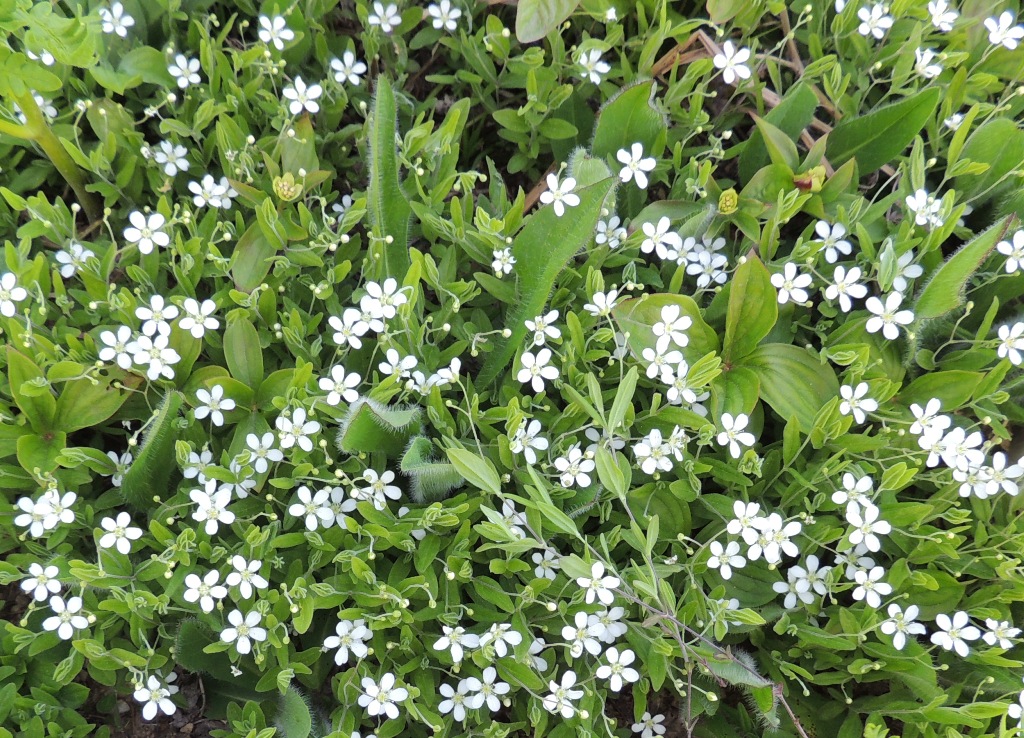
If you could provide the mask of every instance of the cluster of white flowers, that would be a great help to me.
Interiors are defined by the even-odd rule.
[[[388,277],[383,283],[367,282],[365,286],[365,294],[360,298],[359,307],[349,307],[344,309],[341,316],[330,316],[328,320],[330,327],[334,329],[333,340],[341,346],[347,346],[354,350],[362,347],[362,337],[371,331],[375,333],[384,333],[388,327],[386,321],[393,319],[397,314],[397,309],[409,301],[405,293],[408,288],[399,288],[397,280]]]
[[[26,528],[29,535],[34,538],[41,538],[46,533],[55,529],[61,524],[71,524],[76,520],[73,506],[77,498],[77,494],[73,492],[67,492],[61,493],[53,488],[47,488],[38,498],[24,497],[19,498],[15,505],[22,513],[15,516],[14,521],[15,526]]]

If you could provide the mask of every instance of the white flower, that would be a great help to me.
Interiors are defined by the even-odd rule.
[[[625,683],[630,683],[638,681],[640,676],[636,669],[629,666],[636,659],[633,650],[625,649],[620,653],[616,647],[610,647],[605,654],[608,663],[599,666],[595,673],[596,677],[600,679],[608,679],[610,688],[616,692],[620,691]]]
[[[384,281],[382,285],[375,282],[367,282],[365,286],[366,294],[360,299],[360,308],[365,312],[371,313],[374,318],[393,319],[397,313],[397,308],[407,303],[409,298],[405,295],[405,288],[399,289],[397,280],[389,277]]]
[[[166,247],[170,244],[170,236],[162,230],[166,222],[166,218],[162,214],[154,212],[147,215],[140,211],[133,211],[129,216],[130,227],[124,230],[124,238],[131,243],[136,243],[141,254],[150,254],[155,246]]]
[[[81,597],[70,597],[65,601],[62,597],[55,595],[49,599],[50,608],[55,614],[42,622],[43,629],[49,632],[56,631],[58,636],[62,640],[69,640],[73,638],[76,632],[87,628],[89,624],[87,617],[82,612],[83,602]]]
[[[274,433],[267,431],[260,437],[253,433],[248,434],[246,438],[246,444],[250,452],[250,460],[256,473],[265,473],[269,467],[269,463],[276,463],[283,460],[284,456],[282,451],[273,448],[274,440]]]
[[[879,519],[880,511],[877,506],[866,502],[862,510],[861,503],[851,501],[847,506],[846,515],[847,520],[853,529],[850,533],[849,538],[851,544],[855,545],[863,543],[868,551],[875,552],[880,550],[881,544],[877,536],[891,533],[891,526],[888,522]]]
[[[827,566],[821,567],[819,561],[818,557],[812,554],[807,557],[805,561],[805,567],[793,567],[799,577],[805,580],[813,591],[822,596],[828,592],[828,584],[826,579],[833,567]]]
[[[230,490],[216,490],[217,480],[210,479],[205,482],[205,490],[195,489],[190,491],[190,499],[197,504],[197,509],[191,517],[198,522],[205,522],[205,530],[208,535],[216,535],[220,523],[228,525],[234,522],[235,514],[226,509],[231,500]]]
[[[62,265],[59,270],[62,277],[67,279],[73,276],[90,259],[95,258],[95,254],[76,241],[71,241],[68,246],[68,251],[60,250],[55,255],[56,261]]]
[[[527,524],[525,515],[517,510],[514,504],[511,500],[505,500],[502,509],[503,522],[508,526],[513,536],[519,539],[525,538],[527,533],[520,527]]]
[[[877,609],[881,604],[881,596],[892,594],[892,586],[880,581],[884,575],[884,569],[880,566],[874,566],[869,571],[861,569],[855,572],[854,579],[858,586],[853,590],[853,598],[858,601],[865,600],[869,607]]]
[[[546,178],[547,190],[541,193],[539,199],[542,204],[552,204],[556,216],[560,217],[564,214],[566,206],[575,207],[580,204],[580,197],[572,192],[577,183],[574,178],[568,177],[560,182],[554,173],[549,173]]]
[[[750,433],[743,430],[748,426],[749,419],[746,414],[740,414],[735,417],[728,413],[723,413],[720,422],[722,430],[717,437],[718,445],[728,446],[732,458],[739,458],[741,454],[740,444],[750,447],[755,443],[755,437]]]
[[[1007,716],[1014,720],[1018,720],[1020,729],[1024,729],[1024,689],[1018,695],[1016,703],[1010,705],[1007,709]]]
[[[546,549],[542,552],[534,552],[531,558],[536,566],[534,573],[537,578],[545,578],[549,580],[554,581],[557,575],[557,571],[560,567],[560,559],[551,549]]]
[[[186,298],[182,305],[184,314],[178,324],[181,329],[189,331],[194,338],[201,338],[207,330],[216,330],[220,324],[212,315],[216,309],[216,303],[208,298],[201,303],[192,298]]]
[[[605,605],[612,605],[614,601],[614,594],[611,589],[619,586],[620,582],[619,578],[612,576],[604,576],[605,568],[603,562],[593,562],[591,570],[591,578],[579,577],[576,581],[579,586],[585,590],[585,600],[586,604],[592,604],[596,598]]]
[[[464,656],[464,649],[475,649],[481,646],[481,638],[475,634],[467,633],[463,627],[459,626],[453,628],[442,625],[444,635],[433,644],[433,649],[439,651],[449,650],[454,663],[460,663]]]
[[[707,565],[711,568],[718,568],[723,579],[730,579],[732,575],[732,568],[743,568],[746,564],[746,559],[739,554],[740,549],[737,541],[730,541],[725,548],[719,541],[715,540],[708,545],[711,555]]]
[[[952,618],[945,614],[936,615],[936,623],[942,631],[932,633],[930,640],[933,644],[938,645],[945,650],[955,650],[959,656],[966,657],[970,650],[967,641],[974,641],[981,637],[981,631],[976,627],[970,624],[970,619],[968,613],[964,611],[957,611]]]
[[[561,338],[561,331],[552,324],[559,319],[559,313],[557,310],[551,310],[543,316],[538,316],[532,320],[524,320],[524,324],[526,328],[534,332],[534,345],[539,346],[543,346],[548,338],[555,340]]]
[[[646,189],[648,185],[647,173],[653,170],[656,166],[656,159],[652,157],[644,158],[643,146],[641,142],[632,143],[630,150],[624,148],[619,150],[616,155],[617,159],[623,166],[619,173],[620,180],[624,183],[634,180],[638,188],[642,190]]]
[[[163,165],[163,171],[167,176],[172,177],[176,175],[179,171],[187,171],[190,165],[186,157],[188,151],[185,146],[172,144],[170,141],[165,140],[160,142],[158,150],[153,152],[153,160],[157,163]]]
[[[903,650],[908,635],[920,635],[926,632],[924,625],[915,621],[919,613],[919,608],[915,605],[908,606],[903,612],[898,604],[892,602],[887,609],[889,618],[879,626],[882,633],[893,636],[893,646],[898,650]]]
[[[671,229],[671,220],[667,217],[661,217],[657,224],[646,222],[642,224],[641,229],[646,237],[639,246],[642,253],[649,253],[653,250],[661,260],[676,260],[683,245],[682,240],[678,234]]]
[[[915,435],[919,435],[933,431],[943,432],[951,425],[951,420],[948,416],[938,415],[941,408],[941,401],[937,398],[930,398],[924,408],[916,404],[911,404],[910,409],[916,419],[910,428],[910,432]]]
[[[983,435],[978,431],[967,434],[963,428],[955,427],[942,438],[942,447],[938,450],[943,462],[949,467],[953,469],[967,470],[973,467],[980,467],[984,462],[984,455],[980,448],[984,441]]]
[[[441,684],[438,691],[445,699],[438,704],[438,711],[443,715],[451,713],[454,720],[461,722],[465,720],[467,707],[473,710],[474,695],[469,694],[469,679],[461,679],[456,689],[447,684]]]
[[[297,445],[306,452],[312,451],[313,443],[309,436],[318,432],[321,427],[319,421],[306,421],[306,409],[299,407],[293,410],[291,419],[284,415],[278,416],[275,421],[282,449],[287,449]]]
[[[591,314],[595,316],[607,316],[615,306],[619,293],[617,289],[613,289],[606,292],[595,292],[591,299],[593,302],[584,304],[584,309]]]
[[[1021,464],[1024,459],[1020,459],[1017,463],[1007,466],[1007,456],[1002,452],[995,452],[993,456],[992,465],[984,467],[986,488],[987,495],[993,495],[1001,490],[1015,497],[1019,492],[1019,486],[1016,480],[1024,475],[1024,468]]]
[[[258,37],[265,43],[274,45],[277,50],[284,50],[285,42],[292,41],[295,37],[295,33],[287,27],[286,19],[283,16],[277,15],[272,18],[265,15],[260,15],[258,19],[259,24]]]
[[[689,316],[681,315],[681,308],[676,304],[670,304],[662,307],[660,313],[660,320],[652,326],[652,330],[657,339],[656,345],[659,353],[663,353],[668,350],[670,342],[680,347],[687,347],[689,340],[685,331],[692,326],[692,320]]]
[[[607,244],[610,249],[616,249],[628,236],[628,231],[620,225],[621,222],[618,216],[613,216],[606,220],[602,219],[598,221],[596,229],[595,243],[599,244]]]
[[[601,653],[601,647],[599,635],[603,629],[596,622],[591,625],[587,612],[579,611],[574,614],[574,625],[566,625],[562,630],[562,636],[570,645],[570,657],[579,658],[585,650],[595,656]]]
[[[354,86],[359,86],[361,82],[361,76],[366,73],[368,69],[366,64],[357,58],[351,50],[346,50],[342,55],[341,59],[335,58],[331,60],[330,66],[334,73],[335,80],[340,83],[347,82]]]
[[[933,79],[942,73],[942,66],[938,63],[933,63],[937,53],[930,49],[923,49],[919,48],[915,50],[915,71],[925,79]]]
[[[370,677],[363,677],[361,681],[363,692],[358,698],[358,704],[366,709],[369,716],[374,717],[383,714],[389,719],[397,719],[399,715],[399,710],[396,703],[404,701],[408,696],[408,691],[404,688],[395,687],[396,679],[393,673],[388,672],[382,676],[379,684]]]
[[[652,475],[658,471],[670,471],[673,465],[672,461],[673,451],[663,441],[661,431],[655,428],[639,442],[633,446],[633,451],[642,471],[646,474]]]
[[[368,469],[363,472],[363,480],[370,485],[364,488],[354,488],[351,493],[354,498],[365,501],[371,501],[377,510],[381,511],[387,508],[387,499],[398,500],[402,497],[400,487],[390,484],[395,478],[394,472],[388,470],[379,475],[374,469]]]
[[[193,85],[201,83],[201,79],[198,73],[200,68],[200,61],[194,58],[190,59],[182,54],[177,54],[174,59],[174,63],[168,67],[168,72],[176,79],[178,87],[185,90],[191,83]]]
[[[858,10],[858,18],[862,21],[858,27],[858,32],[865,37],[872,36],[876,39],[880,39],[884,36],[886,31],[891,28],[893,22],[893,18],[887,14],[888,10],[887,6],[876,2],[871,8],[863,7]]]
[[[1012,237],[1012,244],[1008,241],[1000,241],[997,245],[997,251],[1007,257],[1005,264],[1006,273],[1010,274],[1015,273],[1024,267],[1024,230],[1017,230]]]
[[[941,201],[923,189],[918,189],[912,196],[908,196],[905,201],[907,208],[914,214],[916,225],[928,225],[935,227],[942,224],[940,216],[941,208]]]
[[[746,537],[748,531],[754,531],[756,536],[757,525],[756,521],[760,520],[760,505],[757,503],[748,503],[738,500],[733,503],[734,518],[728,522],[726,530],[729,534]]]
[[[483,670],[482,679],[471,677],[466,680],[468,691],[476,693],[470,698],[468,705],[474,709],[478,709],[486,704],[490,711],[495,712],[501,708],[501,696],[507,694],[510,690],[510,684],[496,680],[497,672],[496,667],[490,666]]]
[[[378,0],[373,3],[373,13],[368,15],[368,23],[372,26],[379,26],[384,33],[390,34],[395,26],[401,25],[401,17],[396,4],[391,3],[385,7],[383,3]]]
[[[552,381],[560,377],[558,368],[549,364],[552,355],[551,350],[545,347],[540,349],[535,355],[531,352],[524,352],[520,359],[522,366],[516,378],[522,383],[530,382],[534,392],[538,393],[544,391],[544,380]]]
[[[770,564],[776,564],[780,562],[783,553],[790,556],[796,556],[799,552],[796,546],[790,539],[800,533],[802,526],[797,520],[785,523],[779,513],[773,513],[768,516],[756,518],[751,521],[752,527],[743,532],[744,541],[749,545],[747,559],[756,560],[763,554],[766,562]]]
[[[813,242],[822,244],[826,260],[830,265],[837,261],[840,253],[846,256],[850,255],[852,251],[852,245],[842,237],[847,235],[847,228],[841,222],[831,225],[826,221],[820,220],[816,223],[815,231],[818,236]]]
[[[159,711],[169,716],[176,712],[177,706],[168,698],[178,692],[179,688],[171,683],[178,677],[172,670],[164,680],[158,675],[149,675],[144,684],[139,684],[134,693],[134,699],[143,704],[142,715],[145,720],[153,720]]]
[[[189,603],[199,602],[202,611],[208,613],[213,611],[216,606],[216,601],[223,600],[229,592],[225,586],[218,584],[219,572],[211,569],[202,579],[196,574],[192,573],[186,576],[184,583],[187,588],[182,597]]]
[[[114,2],[110,8],[101,8],[99,11],[101,22],[101,28],[103,32],[109,34],[113,33],[122,38],[126,38],[129,28],[136,24],[133,17],[124,12],[124,8],[121,2]]]
[[[639,733],[641,738],[652,738],[656,735],[660,736],[666,734],[666,728],[663,724],[666,716],[662,714],[652,715],[649,711],[645,711],[639,722],[632,725],[631,728],[634,733]]]
[[[1013,641],[1021,632],[1020,628],[1013,627],[1009,621],[998,621],[994,619],[986,618],[986,625],[988,629],[983,636],[985,643],[991,646],[997,646],[1004,650],[1008,650],[1013,647]]]
[[[751,55],[750,48],[736,48],[731,40],[726,40],[722,46],[722,51],[714,56],[713,63],[716,68],[722,70],[722,77],[726,84],[735,84],[737,79],[745,80],[751,78],[751,70],[746,64]]]
[[[285,87],[282,94],[285,99],[290,100],[289,111],[292,115],[298,115],[305,111],[314,114],[320,111],[320,106],[317,100],[322,94],[323,90],[320,84],[307,85],[298,75],[291,86]]]
[[[334,516],[328,502],[330,492],[327,488],[319,490],[314,496],[308,487],[304,485],[297,488],[297,495],[298,501],[292,504],[288,509],[289,514],[298,518],[304,517],[306,528],[310,531],[315,531],[322,523],[325,527],[331,525]]]
[[[868,505],[872,504],[868,493],[873,489],[873,480],[868,475],[857,479],[852,473],[846,472],[842,481],[844,489],[834,492],[831,499],[837,504],[861,504]]]
[[[169,339],[167,335],[162,334],[152,337],[144,335],[140,336],[125,348],[131,353],[134,364],[147,367],[147,378],[153,382],[162,376],[168,379],[174,379],[174,370],[171,365],[178,363],[181,357],[175,350],[169,347]]]
[[[728,277],[725,268],[728,264],[727,259],[723,254],[713,253],[707,250],[699,250],[688,253],[686,257],[688,261],[686,269],[687,274],[697,276],[697,285],[699,289],[704,289],[713,283],[724,284]]]
[[[843,312],[849,312],[852,308],[851,298],[862,299],[867,295],[867,286],[857,283],[861,276],[861,267],[851,267],[848,271],[842,266],[836,266],[833,277],[833,284],[829,285],[825,292],[826,299],[833,300],[839,299],[840,307]]]
[[[241,610],[235,609],[228,616],[229,626],[221,631],[220,637],[223,642],[229,643],[234,642],[237,652],[243,656],[251,652],[252,642],[261,642],[267,640],[267,630],[260,626],[262,616],[258,610],[252,610],[243,617]]]
[[[947,0],[931,0],[928,4],[928,11],[931,17],[931,21],[934,27],[939,30],[947,33],[952,30],[954,24],[960,15],[955,9],[951,9]]]
[[[163,296],[155,295],[151,297],[148,307],[144,305],[136,308],[135,315],[144,321],[142,328],[142,333],[147,336],[152,336],[157,333],[166,336],[170,335],[171,329],[170,322],[178,316],[179,312],[177,306],[166,304]]]
[[[336,365],[330,369],[330,377],[323,377],[318,380],[320,389],[329,393],[326,399],[327,405],[337,406],[343,398],[348,403],[354,403],[358,397],[358,393],[355,388],[361,383],[361,376],[354,372],[346,373],[344,366]]]
[[[997,349],[997,355],[1001,358],[1008,358],[1014,366],[1020,366],[1023,360],[1022,356],[1024,352],[1024,322],[1017,322],[1012,326],[1004,324],[998,328],[998,336],[1000,343]]]
[[[225,580],[228,587],[237,586],[242,599],[248,599],[253,596],[254,590],[267,589],[270,583],[259,572],[262,567],[262,561],[257,559],[249,561],[239,555],[234,555],[231,560],[233,571],[229,572]]]
[[[361,337],[369,330],[369,324],[363,320],[359,311],[354,308],[345,308],[341,318],[334,316],[330,316],[327,323],[336,331],[333,335],[333,340],[340,345],[348,344],[352,349],[358,349],[362,347]]]
[[[665,353],[659,351],[661,341],[653,347],[645,347],[642,352],[642,358],[649,363],[646,372],[646,376],[651,379],[658,378],[667,383],[674,382],[673,366],[677,366],[681,363],[685,364],[682,353],[676,350],[672,350]],[[686,364],[683,377],[685,386],[685,376],[689,368]]]
[[[510,442],[510,450],[514,453],[523,453],[528,464],[537,464],[537,456],[534,449],[542,451],[549,449],[549,441],[540,435],[542,428],[539,420],[534,419],[528,422],[522,422]]]
[[[564,719],[572,718],[576,711],[573,701],[578,700],[584,696],[584,690],[571,689],[576,683],[577,676],[574,671],[568,670],[562,675],[560,683],[549,679],[549,689],[551,693],[543,698],[542,706],[551,713],[560,713]]]
[[[201,454],[194,452],[190,452],[188,460],[183,469],[183,476],[187,479],[196,478],[199,484],[206,484],[205,470],[211,465],[213,457],[212,452],[208,449],[204,448]]]
[[[28,295],[27,291],[22,287],[18,286],[16,276],[12,273],[8,272],[0,276],[0,313],[5,317],[13,317],[16,311],[15,303],[20,302],[26,299]]]
[[[1019,43],[1024,37],[1024,26],[1016,25],[1013,13],[1007,10],[1001,13],[998,19],[994,17],[987,18],[983,23],[989,32],[989,40],[992,45],[1001,45],[1010,50],[1016,49]]]
[[[45,66],[53,66],[56,62],[56,61],[52,54],[46,50],[40,50],[38,55],[31,50],[26,48],[25,52],[29,59],[42,61]]]
[[[778,581],[773,583],[773,590],[777,593],[786,595],[783,605],[786,609],[792,609],[796,607],[798,599],[808,605],[814,601],[814,597],[810,590],[810,586],[805,576],[805,572],[802,567],[794,566],[787,570],[787,581]]]
[[[892,283],[893,289],[901,293],[906,292],[909,279],[915,279],[923,274],[923,268],[921,265],[912,263],[915,257],[913,250],[909,250],[900,255],[897,262],[897,272]]]
[[[839,409],[842,415],[853,415],[856,423],[864,423],[866,419],[865,412],[875,412],[878,408],[878,402],[866,396],[870,389],[868,382],[860,382],[856,386],[844,385],[840,387],[840,394],[843,400],[840,404]]]
[[[493,256],[492,267],[496,277],[500,278],[511,273],[516,260],[511,252],[511,248],[504,248],[502,249],[495,249],[491,252]]]
[[[576,484],[583,488],[590,487],[591,481],[590,472],[594,471],[596,464],[593,460],[585,457],[578,446],[571,447],[566,455],[555,459],[554,464],[560,475],[560,482],[564,488],[569,488]]]
[[[873,315],[867,322],[865,328],[870,333],[875,333],[881,330],[885,338],[891,341],[896,340],[899,336],[899,327],[911,324],[914,320],[914,316],[911,310],[899,310],[904,296],[898,292],[891,292],[883,301],[874,296],[868,298],[865,304],[867,308]]]
[[[791,262],[784,265],[783,273],[777,273],[770,276],[771,284],[779,290],[777,298],[780,304],[784,304],[792,300],[797,303],[803,303],[807,301],[809,296],[805,288],[810,287],[813,277],[809,274],[802,274],[797,271],[797,265]]]
[[[131,542],[141,537],[143,533],[141,529],[131,525],[131,518],[129,513],[121,511],[116,519],[108,517],[102,519],[100,525],[107,532],[100,538],[99,547],[106,549],[116,547],[121,554],[126,555],[131,552]]]
[[[529,649],[528,653],[530,657],[531,663],[536,671],[541,672],[545,672],[548,667],[547,661],[539,655],[547,645],[543,638],[534,638]]]
[[[216,181],[211,174],[205,174],[200,182],[193,181],[188,184],[188,189],[194,194],[193,201],[196,207],[203,207],[207,205],[216,208],[231,209],[231,198],[238,195],[223,176],[220,182]]]
[[[22,514],[15,517],[13,522],[16,526],[28,528],[28,534],[35,538],[41,537],[49,528],[46,523],[52,511],[52,506],[46,497],[36,500],[26,497],[20,497],[16,504]]]
[[[432,3],[427,8],[427,12],[431,16],[433,27],[438,30],[444,29],[450,32],[454,32],[457,28],[457,20],[463,15],[460,9],[452,7],[450,0],[440,0],[440,3]]]
[[[222,426],[224,422],[222,411],[230,411],[236,408],[235,400],[224,397],[224,389],[222,385],[218,384],[212,387],[210,391],[202,388],[197,390],[197,397],[201,404],[196,407],[194,413],[196,420],[201,420],[209,416],[214,426]]]
[[[493,643],[495,654],[499,657],[505,657],[508,652],[508,646],[515,646],[522,642],[522,635],[518,632],[512,629],[512,625],[508,623],[502,624],[495,623],[485,633],[481,635],[479,643],[481,648]]]
[[[20,586],[23,591],[30,594],[36,602],[43,602],[49,595],[55,595],[60,592],[61,585],[57,578],[60,570],[54,565],[44,567],[38,563],[30,563],[29,568],[30,577],[22,581]]]
[[[948,130],[954,131],[958,130],[964,119],[964,114],[958,112],[951,115],[942,122]]]
[[[127,347],[133,342],[132,330],[127,326],[119,326],[116,334],[111,331],[101,331],[100,340],[105,345],[98,353],[98,358],[105,362],[114,362],[121,368],[126,370],[132,367],[132,354]]]
[[[588,52],[582,53],[576,61],[582,69],[582,79],[588,79],[594,84],[600,84],[603,75],[607,74],[611,69],[609,64],[601,60],[602,52],[596,49],[592,49]]]
[[[372,635],[371,631],[366,626],[364,620],[340,620],[336,626],[336,634],[328,636],[324,642],[324,649],[338,649],[335,658],[335,663],[340,666],[348,662],[350,652],[358,659],[365,658],[369,651],[365,643]]]

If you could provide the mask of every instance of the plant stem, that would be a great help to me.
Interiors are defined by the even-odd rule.
[[[17,127],[17,131],[0,129],[4,132],[31,140],[41,147],[53,165],[73,189],[89,220],[93,222],[101,218],[101,210],[98,201],[94,194],[86,190],[83,174],[48,125],[39,107],[31,93],[13,96],[26,118],[26,124]]]
[[[24,139],[31,139],[31,132],[26,126],[14,123],[4,120],[0,120],[0,134],[3,134]]]

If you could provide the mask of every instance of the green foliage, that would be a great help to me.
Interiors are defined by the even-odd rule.
[[[119,491],[126,501],[139,510],[147,510],[152,504],[154,495],[163,495],[168,488],[170,480],[175,471],[172,462],[174,458],[178,416],[183,402],[182,393],[170,389],[151,419],[138,453],[134,461],[123,477]]]

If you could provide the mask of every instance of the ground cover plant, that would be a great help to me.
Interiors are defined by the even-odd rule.
[[[1024,448],[1015,437],[1024,422],[1024,194],[1024,35],[1015,4],[988,0],[865,2],[542,0],[416,3],[337,0],[48,2],[0,0],[0,238],[0,415],[0,736],[48,736],[621,736],[1012,736],[1022,734],[1024,578]]]

